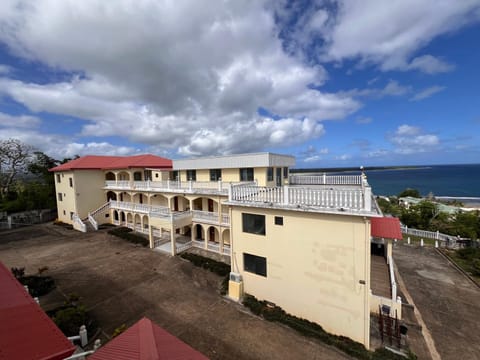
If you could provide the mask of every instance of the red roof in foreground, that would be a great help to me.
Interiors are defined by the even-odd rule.
[[[204,360],[208,358],[151,321],[147,317],[142,319],[102,347],[87,359],[90,360],[148,360]]]
[[[61,360],[73,354],[75,347],[64,335],[4,265],[0,261],[0,359],[5,360],[13,359],[18,360]]]
[[[128,156],[105,156],[87,155],[50,169],[48,171],[86,170],[101,169],[115,169],[138,168],[172,169],[172,160],[149,154],[144,155]]]
[[[399,219],[394,217],[383,217],[379,218],[371,218],[371,237],[381,238],[394,239],[400,240],[403,238],[401,230],[400,223]]]

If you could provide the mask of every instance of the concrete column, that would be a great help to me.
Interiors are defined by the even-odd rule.
[[[423,237],[420,241],[420,246],[423,247],[424,246],[424,242]]]
[[[154,243],[153,230],[151,225],[149,221],[149,245],[150,249],[153,249],[154,247]]]
[[[171,255],[174,256],[176,255],[176,249],[175,234],[175,230],[173,214],[171,214],[170,217],[171,223],[170,228],[171,246]]]

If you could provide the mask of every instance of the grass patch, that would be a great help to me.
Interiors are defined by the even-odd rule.
[[[203,268],[215,273],[220,276],[223,276],[224,278],[221,283],[220,290],[221,295],[226,295],[228,291],[228,286],[230,270],[230,265],[225,263],[208,258],[196,254],[188,253],[183,253],[179,256],[191,262],[196,266]]]
[[[126,240],[130,242],[135,244],[139,244],[145,247],[149,245],[149,240],[144,237],[134,233],[132,229],[125,227],[120,227],[109,230],[108,233],[115,236]]]
[[[243,301],[243,305],[250,309],[253,314],[260,316],[269,321],[278,322],[288,326],[305,336],[315,338],[326,344],[336,347],[347,354],[358,359],[373,360],[391,359],[396,360],[404,360],[404,357],[394,354],[384,349],[378,349],[374,352],[369,351],[361,344],[347,337],[343,336],[334,335],[327,332],[319,325],[311,321],[288,314],[281,308],[266,301],[260,301],[251,295],[245,294]],[[415,354],[410,354],[408,359],[416,359]]]
[[[473,277],[478,281],[480,281],[480,248],[469,247],[456,250],[444,250],[444,253],[450,257],[454,262],[466,272]]]

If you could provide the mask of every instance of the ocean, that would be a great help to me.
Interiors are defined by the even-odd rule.
[[[386,169],[365,171],[369,183],[375,195],[397,195],[407,188],[413,188],[418,190],[421,194],[425,196],[432,193],[437,197],[442,197],[463,198],[463,202],[469,202],[480,203],[480,164],[469,164],[467,165],[440,165],[424,166],[412,168],[392,169]],[[341,174],[358,174],[360,171],[354,172],[341,172]]]

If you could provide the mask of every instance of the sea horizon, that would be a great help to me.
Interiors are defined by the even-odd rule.
[[[380,166],[364,167],[364,171],[375,195],[388,196],[397,195],[407,188],[417,189],[423,196],[433,195],[440,198],[462,199],[466,203],[480,203],[480,164],[476,163],[474,164],[449,164],[437,165],[387,166]],[[329,168],[293,169],[292,173],[302,173],[321,174],[325,173],[334,174],[359,174],[361,170],[350,167],[344,168]]]

